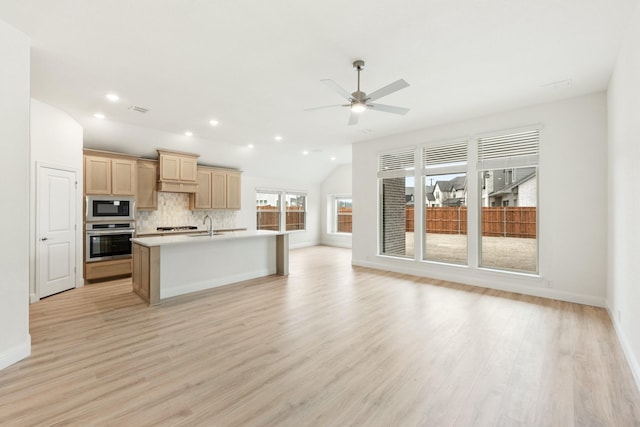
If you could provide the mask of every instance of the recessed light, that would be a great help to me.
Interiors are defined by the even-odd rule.
[[[248,144],[248,146],[246,146],[250,149],[253,149],[254,148],[254,144]]]
[[[335,161],[336,159],[336,157],[334,156],[330,158],[331,161]]]
[[[219,125],[219,122],[217,120],[213,119],[209,121],[209,124],[214,127]]]
[[[93,116],[98,119],[104,119],[105,117],[105,115],[101,113],[95,113]]]
[[[193,133],[190,131],[186,131],[184,134],[189,137],[193,136]]]
[[[306,150],[301,153],[304,155],[308,155],[309,153],[310,152]]]
[[[276,141],[282,141],[283,138],[281,137],[283,136],[277,135],[274,137],[275,142]]]
[[[116,102],[120,99],[118,95],[114,93],[109,93],[105,95],[108,100],[112,102]]]

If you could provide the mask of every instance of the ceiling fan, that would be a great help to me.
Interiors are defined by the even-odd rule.
[[[331,79],[326,79],[320,80],[328,87],[347,100],[348,104],[339,104],[309,108],[306,111],[339,106],[346,107],[350,107],[351,112],[348,125],[353,125],[357,124],[359,118],[359,114],[368,109],[384,112],[402,115],[407,113],[410,109],[400,107],[371,103],[373,101],[410,86],[404,79],[400,79],[375,91],[368,95],[364,92],[360,90],[360,74],[365,64],[363,60],[357,60],[353,62],[353,67],[356,68],[358,76],[357,81],[357,90],[351,94]]]

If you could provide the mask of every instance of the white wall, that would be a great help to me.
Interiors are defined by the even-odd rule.
[[[68,170],[75,172],[78,185],[76,193],[77,202],[76,217],[77,224],[76,245],[76,287],[82,286],[83,259],[82,252],[83,245],[82,218],[83,170],[83,132],[81,126],[67,114],[45,103],[32,99],[31,104],[31,176],[30,193],[31,197],[30,234],[30,301],[37,301],[35,277],[35,256],[37,238],[36,233],[36,192],[38,165],[53,167]]]
[[[0,251],[0,369],[28,356],[30,352],[29,317],[28,311],[29,293],[29,251],[28,247],[29,235],[29,39],[24,35],[0,20],[0,55],[2,62],[0,69],[0,144],[3,156],[3,175],[4,179],[0,180],[0,192],[4,200],[0,214],[0,221],[3,225],[2,242]]]
[[[638,7],[632,21],[618,58],[608,91],[608,101],[609,125],[608,132],[609,190],[607,203],[609,207],[608,232],[608,258],[609,262],[607,306],[638,384],[640,388],[640,288],[638,282],[640,275],[640,93],[640,7]]]
[[[256,230],[256,188],[267,189],[281,189],[295,191],[303,191],[307,193],[307,229],[303,231],[296,231],[290,232],[289,239],[290,249],[316,245],[320,242],[320,185],[316,184],[297,181],[285,181],[253,176],[246,172],[242,176],[242,208],[238,217],[238,222],[237,226],[252,230]]]
[[[499,114],[356,144],[353,147],[353,193],[354,199],[353,264],[361,265],[499,289],[595,305],[604,306],[606,294],[606,239],[607,210],[606,203],[592,203],[595,195],[605,195],[607,190],[606,105],[606,97],[604,92]],[[540,153],[539,206],[539,277],[478,269],[476,239],[469,238],[469,267],[447,265],[377,256],[377,155],[379,151],[464,137],[472,138],[479,133],[507,130],[534,124],[542,124]],[[468,213],[470,235],[474,235],[478,228],[476,211],[472,210]],[[477,177],[469,176],[469,189],[477,186]],[[470,192],[470,198],[477,200],[478,196]]]
[[[320,240],[322,244],[332,246],[351,248],[352,244],[352,238],[351,234],[337,233],[331,233],[328,221],[333,219],[332,213],[333,207],[331,204],[331,198],[337,196],[352,196],[352,164],[344,164],[336,167],[327,177],[323,182],[321,186],[321,195],[320,214],[321,218],[320,231]]]

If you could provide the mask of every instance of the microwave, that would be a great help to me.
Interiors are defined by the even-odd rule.
[[[135,218],[135,201],[134,197],[118,196],[86,196],[86,222],[107,221],[133,221]]]

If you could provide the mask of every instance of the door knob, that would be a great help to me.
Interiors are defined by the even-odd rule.
[[[43,237],[42,239],[41,237],[41,241],[45,241],[49,239],[47,237]]]

